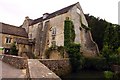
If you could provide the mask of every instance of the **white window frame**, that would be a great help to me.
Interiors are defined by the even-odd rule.
[[[11,39],[13,38],[7,37],[6,38],[5,43],[8,44],[12,43],[11,42]]]

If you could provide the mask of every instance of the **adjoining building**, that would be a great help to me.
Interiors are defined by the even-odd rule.
[[[86,30],[87,27],[88,29],[88,24],[85,18],[84,14],[80,5],[78,1],[77,3],[74,4],[59,10],[52,13],[44,13],[43,16],[34,20],[29,18],[28,16],[26,17],[23,23],[19,28],[17,27],[11,27],[9,30],[9,28],[6,27],[5,32],[3,26],[3,30],[2,35],[4,35],[3,40],[2,39],[3,46],[0,46],[5,48],[5,54],[8,49],[8,44],[5,45],[6,41],[9,42],[10,39],[13,43],[14,39],[11,38],[15,38],[15,40],[19,45],[18,47],[20,51],[19,52],[20,55],[21,51],[25,51],[27,53],[32,53],[39,57],[40,58],[45,58],[45,54],[44,54],[46,49],[47,49],[53,45],[62,46],[64,46],[64,21],[68,18],[73,22],[75,34],[75,43],[80,43],[81,45],[81,52],[83,52],[83,55],[86,56],[97,56],[97,55],[99,52],[98,48],[96,44],[92,39],[91,33],[90,30]],[[5,24],[2,23],[3,25],[4,26]],[[13,29],[11,29],[11,28],[15,28]],[[21,50],[24,49],[26,50]],[[6,33],[7,32],[9,33]]]
[[[3,54],[9,54],[10,52],[10,48],[12,43],[16,43],[17,47],[18,51],[19,49],[18,54],[20,56],[24,56],[25,57],[26,56],[27,57],[26,53],[30,53],[29,48],[28,35],[25,30],[26,29],[15,26],[3,23],[0,23],[0,29],[1,29],[0,33],[1,39],[0,38],[1,42],[0,49],[1,47],[0,51],[0,55],[1,54],[5,53]]]

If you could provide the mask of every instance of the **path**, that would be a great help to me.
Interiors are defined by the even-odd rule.
[[[4,78],[26,78],[26,69],[18,69],[13,67],[8,64],[5,63],[0,60],[0,63],[2,63],[2,65],[0,65],[1,68],[2,66],[2,75],[1,74],[0,77],[2,76],[3,79]]]

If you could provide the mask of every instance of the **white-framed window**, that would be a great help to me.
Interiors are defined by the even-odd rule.
[[[11,39],[13,38],[7,37],[6,38],[5,43],[11,43]]]

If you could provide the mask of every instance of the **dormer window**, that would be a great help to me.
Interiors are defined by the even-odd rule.
[[[6,41],[5,42],[7,43],[11,43],[11,38],[10,37],[6,37]]]

